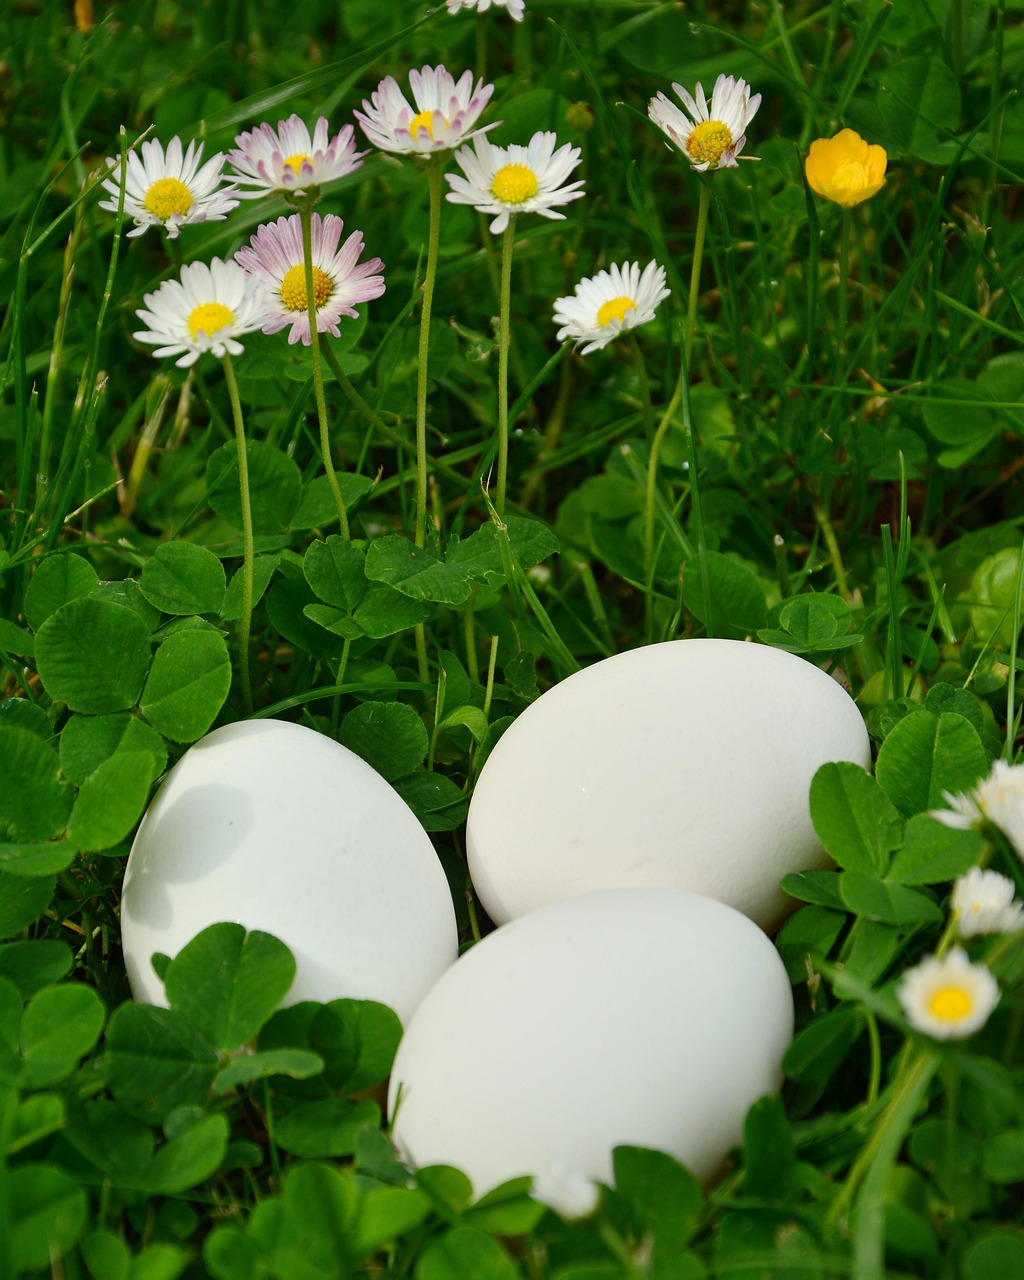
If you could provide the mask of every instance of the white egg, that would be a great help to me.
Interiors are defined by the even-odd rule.
[[[741,1141],[744,1115],[754,1100],[779,1088],[782,1057],[794,1031],[792,997],[784,966],[767,936],[746,917],[714,900],[677,890],[632,888],[606,891],[548,905],[503,926],[464,954],[425,997],[405,1032],[393,1067],[389,1099],[394,1141],[411,1165],[452,1164],[469,1174],[478,1195],[515,1176],[535,1174],[549,1199],[554,1187],[576,1204],[583,1179],[611,1180],[611,1150],[620,1143],[667,1150],[704,1180],[717,1174],[729,1149]]]
[[[317,732],[295,724],[267,719],[237,723],[216,730],[191,747],[173,768],[142,820],[127,864],[121,908],[123,949],[131,987],[136,1000],[164,1004],[163,987],[149,962],[154,951],[172,955],[212,922],[229,921],[276,935],[296,956],[297,974],[285,1002],[367,997],[390,1005],[405,1023],[426,991],[456,958],[458,941],[453,904],[445,875],[426,833],[408,806],[374,769],[347,748]]]
[[[763,645],[724,640],[696,639],[666,642],[619,654],[574,674],[544,693],[506,730],[481,770],[469,812],[466,843],[471,877],[480,900],[492,919],[501,924],[545,903],[599,889],[635,885],[676,887],[711,896],[736,907],[765,928],[774,927],[794,904],[778,887],[783,875],[829,864],[809,819],[809,786],[818,766],[834,760],[870,764],[869,738],[854,701],[835,680],[804,659]]]

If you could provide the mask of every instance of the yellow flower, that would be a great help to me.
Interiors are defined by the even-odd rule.
[[[809,154],[805,162],[805,172],[808,183],[815,193],[844,207],[849,208],[875,195],[884,186],[887,155],[881,146],[867,143],[853,130],[846,128],[830,139],[818,139],[811,143]]]

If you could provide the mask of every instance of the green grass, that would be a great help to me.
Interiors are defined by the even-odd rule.
[[[1022,886],[1024,868],[996,830],[955,849],[923,813],[1020,750],[1024,247],[1019,195],[1024,167],[1021,0],[764,4],[529,0],[522,25],[498,9],[475,18],[396,1],[99,4],[77,30],[72,6],[15,1],[0,19],[0,378],[0,1275],[526,1276],[1004,1276],[1022,1271],[1021,947],[1008,940],[971,944],[1001,978],[1004,1004],[977,1037],[939,1052],[908,1034],[892,990],[902,971],[938,946],[951,880],[979,855]],[[454,888],[464,943],[486,930],[464,870],[463,823],[474,780],[500,732],[547,687],[601,658],[654,641],[711,634],[782,646],[842,676],[864,713],[879,761],[873,803],[899,809],[899,858],[926,845],[933,867],[886,916],[831,883],[791,917],[777,940],[795,983],[799,1030],[781,1098],[750,1114],[744,1154],[705,1199],[680,1167],[623,1155],[596,1219],[575,1226],[535,1214],[520,1186],[489,1213],[465,1207],[457,1179],[401,1188],[376,1112],[357,1143],[314,1164],[276,1144],[273,1127],[319,1087],[277,1077],[188,1095],[189,1117],[152,1124],[123,1080],[131,1019],[118,930],[119,883],[132,836],[159,775],[209,728],[250,714],[283,716],[347,740],[367,704],[399,703],[425,735],[363,745],[371,763],[414,795]],[[497,88],[484,118],[503,147],[547,128],[579,148],[586,193],[555,222],[524,213],[516,222],[509,308],[507,496],[501,523],[497,503],[502,240],[475,211],[442,201],[427,378],[417,404],[421,292],[428,265],[428,178],[421,166],[375,153],[321,197],[385,264],[386,292],[326,343],[325,416],[352,539],[342,550],[338,509],[327,485],[308,349],[255,333],[234,363],[252,473],[256,591],[246,663],[240,663],[243,548],[232,403],[215,359],[183,371],[133,338],[144,296],[188,262],[230,257],[261,225],[290,211],[281,196],[245,201],[223,221],[185,227],[175,245],[97,208],[97,174],[141,137],[203,139],[210,154],[263,120],[328,115],[334,134],[384,77],[436,62],[484,71]],[[740,166],[713,177],[688,370],[681,371],[702,182],[645,115],[649,98],[723,73],[745,78],[763,97]],[[556,343],[553,301],[610,263],[658,260],[672,292],[649,324],[587,357]],[[888,151],[887,185],[848,214],[809,191],[802,171],[809,144],[848,125]],[[55,1078],[36,1065],[21,1006],[35,1000],[37,1021],[65,1026]],[[358,1236],[357,1215],[395,1181],[380,1237]],[[418,500],[417,407],[430,479]],[[372,412],[356,406],[330,371],[334,362]],[[302,1213],[311,1196],[335,1203],[334,1216]],[[155,1169],[124,1154],[156,1141]],[[154,586],[181,553],[175,592]],[[437,708],[442,667],[458,700]]]

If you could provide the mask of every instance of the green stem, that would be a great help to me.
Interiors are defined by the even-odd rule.
[[[307,306],[310,334],[310,348],[313,382],[318,416],[322,457],[329,485],[338,511],[341,533],[347,540],[350,535],[347,514],[334,469],[325,396],[316,308],[313,258],[312,253],[312,201],[307,197],[299,206],[299,211],[302,236]]]
[[[249,647],[253,604],[254,556],[254,541],[251,508],[246,440],[238,390],[231,359],[226,354],[222,359],[235,429],[238,460],[243,537],[242,609],[238,624],[239,670],[246,710],[251,715],[253,708],[249,669]]]
[[[874,1165],[876,1158],[883,1160],[897,1151],[940,1061],[936,1054],[923,1049],[906,1064],[906,1058],[893,1084],[885,1111],[873,1130],[871,1136],[853,1165],[830,1208],[826,1220],[826,1228],[834,1228],[842,1218],[865,1176]]]
[[[690,368],[699,294],[699,286],[701,269],[711,195],[711,176],[702,175],[698,213],[688,303],[687,320],[684,345],[686,369]]]
[[[838,317],[838,351],[845,354],[846,344],[848,297],[849,247],[852,231],[852,217],[850,208],[843,208],[842,212],[840,236]]]
[[[426,423],[427,379],[429,351],[429,331],[438,254],[441,198],[441,179],[443,160],[437,156],[432,156],[428,164],[429,218],[427,257],[423,289],[418,354],[418,368],[416,414],[416,451],[417,459],[415,541],[418,547],[424,546],[427,516],[427,468]]]
[[[681,400],[684,374],[682,369],[673,395],[663,415],[650,446],[644,509],[644,556],[647,615],[647,638],[649,643],[652,638],[652,596],[655,567],[654,560],[654,520],[656,497],[656,484],[658,461],[661,446]]]
[[[642,350],[633,330],[629,330],[627,336],[640,386],[640,390],[645,434],[650,437],[653,427],[653,412],[650,389],[650,383]]]
[[[511,214],[503,235],[499,324],[498,446],[498,465],[495,508],[500,517],[504,511],[507,482],[508,447],[508,364],[510,323],[511,267],[516,216]]]

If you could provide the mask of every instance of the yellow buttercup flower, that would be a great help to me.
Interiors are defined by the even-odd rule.
[[[868,143],[853,130],[846,128],[830,139],[818,139],[811,143],[809,154],[805,162],[805,173],[809,185],[815,193],[846,208],[850,208],[875,195],[884,186],[887,154],[881,146]]]

